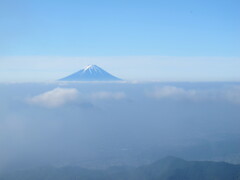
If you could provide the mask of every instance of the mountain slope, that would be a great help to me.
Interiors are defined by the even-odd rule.
[[[105,71],[101,68],[96,65],[90,65],[81,70],[68,76],[61,79],[59,80],[64,81],[117,81],[122,80],[118,78]]]
[[[167,157],[150,165],[143,167],[142,167],[138,170],[142,172],[142,176],[149,180],[155,179],[162,180],[231,180],[240,180],[240,165],[236,165],[230,164],[223,162],[198,161],[186,161],[178,158],[172,157]]]
[[[70,179],[79,180],[240,180],[240,165],[236,165],[220,162],[198,161],[184,161],[184,160],[172,157],[169,157],[148,165],[137,168],[129,168],[117,167],[111,168],[104,170],[92,170],[75,167],[51,168],[53,167],[44,168],[40,168],[31,170],[27,170],[15,172],[0,175],[0,180],[63,180],[72,180]]]

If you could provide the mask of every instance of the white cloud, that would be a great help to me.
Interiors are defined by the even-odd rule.
[[[237,86],[229,87],[225,89],[207,89],[209,90],[192,89],[188,90],[186,89],[173,86],[164,86],[156,88],[155,89],[146,93],[147,96],[158,99],[168,98],[175,99],[181,99],[198,100],[196,101],[203,100],[210,100],[214,101],[216,100],[227,101],[231,103],[240,104],[240,86]]]
[[[195,99],[197,94],[197,91],[195,90],[186,90],[182,88],[180,88],[173,86],[165,86],[157,88],[154,91],[150,92],[147,93],[147,95],[151,97],[160,99],[163,98],[184,98]]]
[[[96,92],[91,94],[91,98],[94,99],[115,99],[117,100],[122,99],[126,97],[126,94],[123,92],[108,92],[105,91],[101,92]]]
[[[58,107],[70,102],[74,101],[78,97],[79,93],[77,89],[73,88],[55,88],[55,89],[33,97],[28,99],[28,101],[29,103],[38,105],[51,108]]]

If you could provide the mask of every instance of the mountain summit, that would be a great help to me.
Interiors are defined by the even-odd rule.
[[[83,69],[79,71],[61,79],[59,80],[64,81],[117,81],[122,80],[118,78],[105,71],[101,68],[96,65],[88,65]]]

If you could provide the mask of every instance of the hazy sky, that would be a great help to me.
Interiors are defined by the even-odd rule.
[[[236,0],[207,0],[197,1],[193,0],[145,1],[128,0],[116,1],[105,0],[101,1],[65,0],[0,0],[0,20],[1,24],[0,33],[0,81],[13,81],[52,80],[60,78],[89,64],[96,64],[102,66],[114,74],[126,79],[149,79],[172,80],[239,80],[240,74],[237,70],[240,65],[240,20],[240,2]]]

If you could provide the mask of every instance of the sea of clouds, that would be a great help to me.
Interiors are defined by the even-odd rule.
[[[132,83],[121,82],[117,83],[72,83],[56,82],[54,83],[0,83],[0,147],[1,169],[18,168],[46,165],[54,165],[59,166],[63,165],[76,164],[83,166],[92,167],[131,164],[135,165],[155,160],[166,155],[176,155],[191,159],[212,158],[209,154],[203,152],[201,157],[184,151],[180,153],[181,149],[208,142],[213,144],[226,138],[239,138],[240,116],[240,83],[162,83],[158,82]]]

